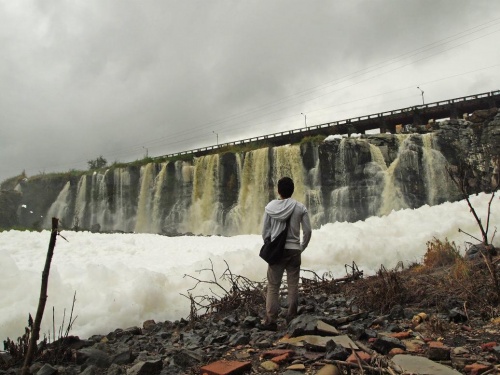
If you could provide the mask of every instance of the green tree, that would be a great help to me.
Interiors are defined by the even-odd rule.
[[[107,161],[102,155],[97,158],[93,160],[90,160],[87,162],[90,170],[103,168],[107,166]]]

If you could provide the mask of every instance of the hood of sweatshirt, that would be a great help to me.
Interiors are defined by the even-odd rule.
[[[288,199],[284,199],[278,200],[278,199],[270,201],[265,208],[265,212],[272,218],[278,221],[285,221],[289,218],[293,211],[296,205],[297,201],[291,198],[286,198]]]

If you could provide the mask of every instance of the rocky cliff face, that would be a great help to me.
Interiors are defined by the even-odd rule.
[[[449,120],[412,128],[410,132],[403,134],[382,134],[345,137],[331,136],[319,143],[314,142],[256,149],[251,151],[208,155],[185,161],[175,161],[112,169],[79,176],[59,177],[41,176],[22,180],[15,189],[21,196],[16,208],[17,223],[24,226],[32,226],[37,223],[48,228],[51,216],[59,217],[65,227],[106,231],[144,232],[174,234],[192,233],[210,235],[215,234],[230,235],[260,232],[263,208],[268,201],[276,197],[275,184],[280,177],[287,175],[294,179],[296,186],[294,197],[308,206],[314,228],[329,222],[340,221],[352,222],[376,215],[385,215],[394,210],[438,204],[459,199],[462,195],[449,178],[446,167],[465,177],[470,192],[488,191],[497,182],[491,176],[498,172],[500,149],[500,113],[495,109],[476,112],[466,120]]]

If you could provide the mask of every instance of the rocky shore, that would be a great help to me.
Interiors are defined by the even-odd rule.
[[[313,374],[491,374],[500,372],[500,320],[487,317],[484,311],[471,309],[465,304],[461,307],[456,298],[424,308],[415,303],[395,304],[384,314],[359,307],[359,288],[367,290],[366,278],[340,285],[330,281],[303,288],[298,316],[288,324],[282,318],[276,331],[261,331],[256,326],[264,309],[262,291],[256,291],[251,303],[240,304],[240,307],[194,317],[188,320],[157,322],[151,320],[143,322],[142,327],[119,328],[107,334],[93,336],[87,339],[70,336],[40,347],[39,355],[30,368],[30,373],[38,375],[74,375],[79,374],[136,375],[205,374],[212,375],[235,374],[283,374],[290,375]],[[0,375],[18,374],[23,363],[8,352],[0,352]],[[372,277],[372,282],[379,282],[382,275]],[[488,306],[492,313],[498,306]]]

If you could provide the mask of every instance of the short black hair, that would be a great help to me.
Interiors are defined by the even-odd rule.
[[[278,192],[282,198],[286,199],[291,197],[294,191],[294,183],[292,179],[288,177],[282,177],[278,182]]]

